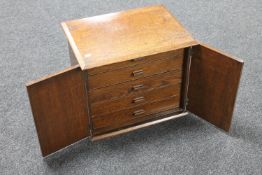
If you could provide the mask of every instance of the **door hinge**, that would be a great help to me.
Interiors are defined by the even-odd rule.
[[[192,45],[189,49],[189,57],[192,57],[193,53],[193,49]]]

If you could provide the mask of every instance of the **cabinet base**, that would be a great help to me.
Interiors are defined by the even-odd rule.
[[[167,121],[184,116],[188,114],[188,112],[182,112],[182,113],[175,115],[171,115],[173,116],[163,118],[149,122],[142,124],[134,126],[120,130],[111,132],[110,133],[100,134],[102,135],[93,136],[91,139],[91,141],[96,141],[104,139],[113,137],[121,134],[128,133],[128,132],[143,128],[160,123]]]

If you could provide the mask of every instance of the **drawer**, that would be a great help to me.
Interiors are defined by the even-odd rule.
[[[105,115],[91,119],[92,121],[93,126],[94,134],[105,132],[116,129],[120,128],[133,124],[142,122],[154,118],[155,114],[169,110],[175,109],[179,109],[179,100],[180,100],[179,96],[173,96],[175,97],[170,97],[167,99],[162,100],[151,103],[124,110],[109,114],[110,115]]]
[[[166,72],[172,70],[182,70],[183,56],[183,52],[180,52],[180,54],[173,54],[175,55],[170,54],[170,57],[163,59],[156,60],[147,64],[143,64],[135,66],[128,67],[110,71],[104,73],[93,75],[88,76],[88,81],[89,89],[95,89],[104,87],[112,85],[130,81],[149,76]]]
[[[173,57],[177,56],[183,52],[185,50],[183,49],[178,49],[180,50],[170,51],[153,55],[141,57],[136,58],[126,61],[112,64],[106,65],[100,67],[92,68],[88,70],[88,75],[93,75],[101,73],[105,73],[105,72],[114,70],[128,67],[133,66],[135,66],[141,64],[145,64],[149,62],[151,62],[157,60]]]
[[[128,108],[130,108],[148,103],[149,103],[177,95],[178,97],[180,94],[181,84],[177,84],[177,85],[166,86],[153,89],[145,92],[136,94],[132,94],[132,95],[114,100],[103,101],[99,103],[91,104],[92,117],[94,117],[105,114],[110,113]]]
[[[171,85],[175,85],[181,83],[182,73],[181,71],[172,71],[161,74],[132,81],[125,83],[120,84],[103,88],[91,90],[89,92],[89,100],[91,103],[95,103],[103,101],[111,100],[130,95],[138,95],[146,91],[148,91],[159,87],[163,87]]]

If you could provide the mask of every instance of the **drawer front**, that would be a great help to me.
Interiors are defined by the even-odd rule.
[[[98,89],[92,90],[89,91],[89,101],[93,104],[104,101],[117,99],[118,98],[131,95],[138,95],[145,92],[156,88],[163,87],[171,85],[176,85],[180,83],[181,83],[182,73],[181,71],[171,71],[165,73],[154,76],[136,80],[121,84]]]
[[[153,75],[166,72],[172,70],[182,70],[183,54],[183,52],[180,52],[180,54],[173,54],[175,55],[170,54],[170,57],[164,59],[160,59],[155,61],[151,63],[138,65],[120,69],[109,71],[105,73],[93,75],[88,76],[88,79],[89,89],[95,89],[121,83],[126,82]]]
[[[173,96],[177,95],[178,97],[180,94],[180,89],[181,84],[180,83],[176,85],[174,85],[161,87],[150,90],[143,93],[133,94],[129,96],[113,100],[104,101],[99,103],[91,104],[92,117],[94,117],[118,111],[125,109],[130,108],[148,103],[150,103]]]
[[[153,55],[142,57],[135,58],[130,60],[118,63],[111,64],[103,66],[97,68],[93,68],[88,70],[88,75],[93,75],[101,73],[105,73],[105,72],[114,70],[128,67],[132,66],[136,66],[140,64],[146,64],[153,61],[177,56],[182,53],[184,49],[179,49],[181,50],[171,51],[170,51]]]
[[[160,112],[162,112],[173,109],[178,109],[179,107],[179,103],[180,97],[178,96],[173,96],[175,97],[170,97],[167,99],[151,103],[124,110],[94,118],[92,118],[92,121],[94,134],[102,133],[123,127],[133,124],[138,123],[154,118],[154,114],[156,114]]]

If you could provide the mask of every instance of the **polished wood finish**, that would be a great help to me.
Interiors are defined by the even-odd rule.
[[[70,62],[72,67],[63,71],[32,82],[27,85],[28,92],[37,131],[43,155],[46,156],[83,138],[89,137],[93,140],[103,139],[166,121],[187,114],[187,110],[199,116],[222,129],[228,131],[230,126],[238,86],[242,68],[243,62],[204,45],[199,45],[173,16],[161,5],[146,7],[76,20],[63,22],[62,26],[69,43]]]
[[[165,87],[156,88],[146,92],[138,94],[132,94],[132,95],[114,100],[103,101],[103,102],[92,104],[94,103],[91,103],[92,117],[97,117],[95,116],[103,115],[107,113],[111,113],[117,111],[128,108],[138,106],[155,101],[161,100],[161,99],[176,95],[180,95],[180,84],[176,84],[178,85],[173,85]]]
[[[158,113],[170,110],[179,109],[180,103],[180,93],[182,70],[184,55],[184,49],[179,49],[179,50],[160,53],[143,58],[135,61],[140,61],[140,64],[136,64],[120,68],[120,66],[116,66],[116,69],[112,68],[105,72],[95,74],[89,73],[88,78],[89,93],[88,93],[90,101],[91,119],[93,134],[96,135],[104,132],[108,132],[116,129],[129,126],[133,124],[149,120]],[[107,101],[103,95],[98,98],[98,102],[93,102],[96,101],[92,98],[101,95],[101,91],[93,95],[95,91],[104,90],[104,94],[108,95],[112,92],[117,92],[119,96],[113,96],[113,98],[109,100],[107,95]],[[128,86],[122,86],[122,88],[119,92],[115,87],[123,85],[123,84]],[[126,92],[125,97],[120,93]],[[158,88],[151,86],[156,84]],[[148,79],[153,80],[149,83]],[[130,86],[130,81],[133,84]],[[153,61],[146,61],[150,59]]]
[[[134,95],[138,95],[144,92],[149,91],[155,88],[164,87],[171,85],[176,85],[181,83],[181,74],[182,74],[180,70],[173,70],[175,71],[170,71],[162,74],[158,74],[153,76],[139,79],[125,83],[120,84],[103,88],[91,90],[89,92],[89,96],[90,102],[94,104],[100,102],[110,100],[114,100],[121,97],[125,97],[134,94]]]
[[[84,80],[82,76],[82,72],[79,66],[75,66],[61,72],[45,77],[39,80],[33,81],[27,84],[27,89],[30,101],[36,128],[43,156],[45,156],[84,138],[89,137],[89,128],[87,111],[86,96],[84,85]]]
[[[230,127],[232,118],[233,111],[242,69],[243,65],[243,61],[232,57],[225,54],[217,50],[204,45],[193,46],[193,52],[191,65],[190,72],[190,80],[188,96],[189,98],[188,110],[193,113],[213,124],[222,129],[228,131]]]
[[[94,135],[101,133],[110,131],[119,128],[144,121],[145,121],[152,118],[156,113],[162,112],[173,109],[179,108],[179,105],[180,95],[175,95],[165,99],[164,99],[150,103],[138,106],[128,109],[108,114],[110,115],[105,115],[93,118],[92,119],[93,125]]]
[[[91,140],[93,141],[97,141],[110,138],[113,137],[123,134],[133,131],[143,128],[144,128],[157,124],[164,122],[181,117],[182,117],[188,114],[188,112],[175,112],[171,113],[167,116],[166,116],[163,114],[162,114],[164,118],[162,118],[151,121],[137,125],[132,126],[130,127],[115,131],[104,134],[101,134],[97,136],[92,137]]]
[[[193,45],[197,43],[175,18],[168,11],[164,6],[160,5],[157,6],[153,6],[135,9],[98,16],[62,22],[62,26],[69,42],[80,65],[83,70],[95,68],[102,66],[137,58],[186,47]]]
[[[106,65],[99,67],[91,69],[88,69],[88,74],[90,75],[94,75],[100,73],[105,73],[112,70],[120,69],[137,66],[143,64],[149,64],[155,61],[168,58],[172,58],[181,57],[181,53],[182,55],[184,51],[184,49],[180,49],[176,50],[173,50],[165,52],[163,52],[155,54],[142,57],[139,57],[124,61],[115,63],[113,64]]]
[[[182,70],[183,58],[183,50],[179,50],[179,54],[174,54],[175,56],[172,55],[172,52],[169,52],[169,57],[168,57],[164,59],[160,59],[150,63],[151,64],[143,64],[115,70],[106,72],[107,73],[92,75],[94,76],[89,76],[88,79],[89,89],[94,89],[108,86],[112,85],[126,82],[153,75],[162,73],[173,70]]]

